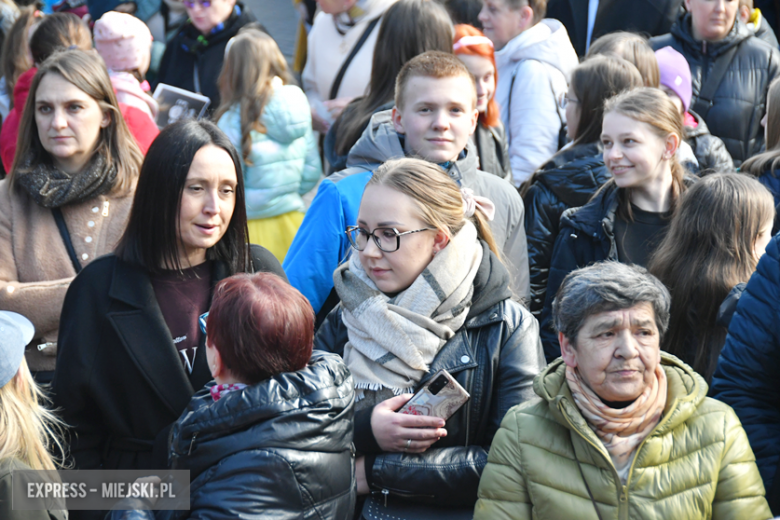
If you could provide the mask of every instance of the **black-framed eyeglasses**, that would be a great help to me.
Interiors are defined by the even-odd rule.
[[[185,7],[190,9],[194,8],[196,4],[200,4],[203,8],[207,8],[210,7],[212,0],[183,0],[182,2]]]
[[[403,232],[400,232],[394,228],[379,227],[370,232],[365,229],[358,226],[351,226],[347,228],[346,233],[353,248],[359,251],[363,251],[367,244],[369,237],[372,237],[375,243],[380,250],[387,253],[396,252],[400,246],[400,237],[409,234],[430,230],[434,230],[437,228],[425,228]]]

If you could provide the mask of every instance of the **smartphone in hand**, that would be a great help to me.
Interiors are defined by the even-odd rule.
[[[442,369],[411,398],[398,412],[411,415],[435,416],[447,420],[469,400],[469,395],[463,388],[446,370]]]

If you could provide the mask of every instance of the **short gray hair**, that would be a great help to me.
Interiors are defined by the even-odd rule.
[[[669,292],[663,283],[641,266],[623,264],[615,261],[604,261],[569,273],[563,281],[552,304],[553,327],[576,345],[576,337],[587,318],[598,313],[630,308],[642,302],[650,303],[654,310],[656,324],[661,338],[668,328],[671,297]]]

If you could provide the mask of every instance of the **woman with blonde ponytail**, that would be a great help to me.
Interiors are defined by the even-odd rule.
[[[56,470],[59,464],[52,455],[52,451],[56,452],[60,460],[64,459],[64,448],[60,440],[61,422],[42,405],[48,401],[34,380],[24,358],[25,347],[34,337],[34,327],[28,319],[14,312],[0,310],[0,517],[4,520],[47,520],[51,518],[67,518],[67,512],[58,510],[20,511],[12,510],[12,471],[17,470]]]
[[[542,339],[548,363],[560,356],[558,337],[552,327],[552,302],[563,280],[568,273],[596,262],[608,260],[647,267],[650,257],[667,233],[673,212],[686,186],[693,178],[685,178],[685,171],[678,161],[676,151],[685,134],[682,119],[672,101],[659,89],[644,87],[622,93],[606,100],[601,135],[604,162],[612,177],[585,206],[566,210],[562,215],[550,265],[545,304],[540,318]]]
[[[356,223],[346,230],[354,251],[350,259],[334,272],[334,284],[341,302],[328,316],[315,337],[315,348],[341,354],[354,377],[357,394],[354,441],[358,454],[356,465],[359,500],[356,518],[394,517],[436,518],[471,518],[480,477],[492,439],[507,409],[532,397],[532,380],[544,365],[536,320],[523,307],[510,299],[509,275],[500,258],[488,224],[495,209],[491,201],[459,188],[438,165],[417,159],[400,159],[383,164],[366,185]],[[447,369],[472,398],[446,422],[436,417],[414,416],[395,413],[440,369]],[[408,498],[426,496],[422,501]]]

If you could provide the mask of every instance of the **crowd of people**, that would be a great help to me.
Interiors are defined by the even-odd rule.
[[[780,215],[780,49],[775,32],[780,12],[757,0],[611,0],[294,0],[302,14],[295,64],[290,65],[258,14],[238,0],[143,0],[25,5],[0,0],[0,150],[4,179],[0,181],[0,518],[145,520],[183,518],[461,519],[678,518],[769,520],[780,511]],[[187,469],[190,479],[190,511],[155,510],[155,500],[126,497],[110,511],[15,510],[11,499],[14,471],[29,469],[142,470]],[[205,96],[211,102],[203,118],[160,121],[166,106],[151,87],[162,84]],[[409,401],[444,380],[469,397],[447,417],[406,412]]]

